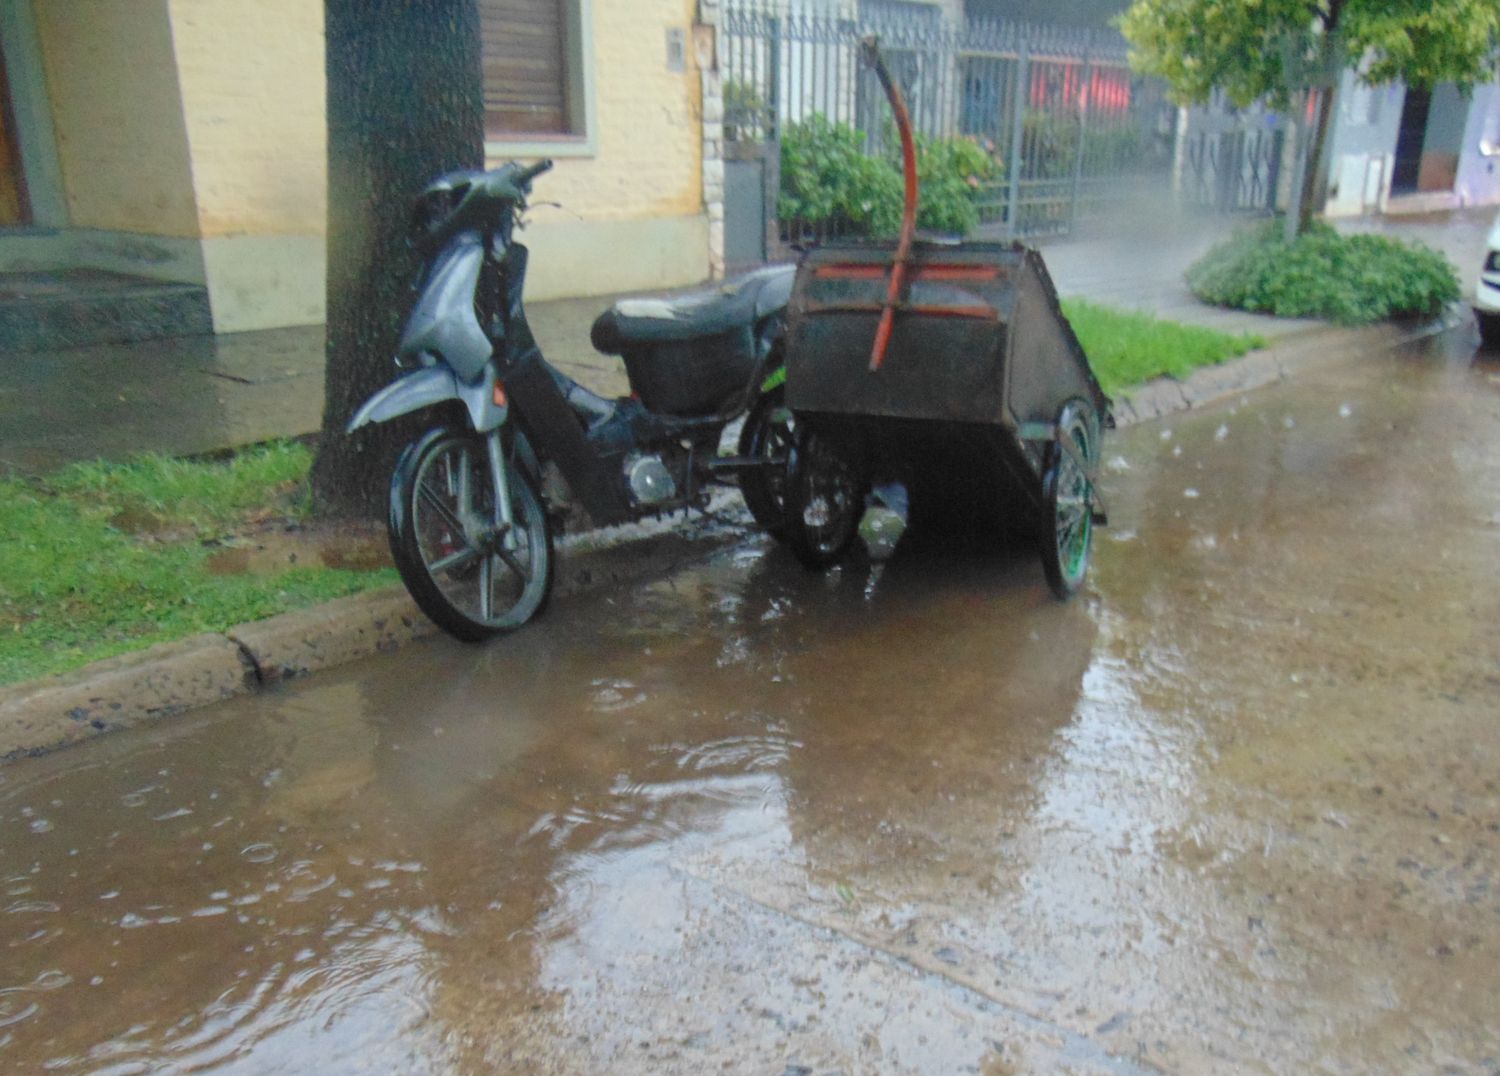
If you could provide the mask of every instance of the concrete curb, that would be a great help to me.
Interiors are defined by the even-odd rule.
[[[0,704],[0,761],[22,754],[37,754],[144,721],[220,701],[249,690],[256,678],[238,646],[223,635],[203,634],[95,663],[65,675],[15,685]]]
[[[1286,379],[1299,372],[1348,360],[1349,353],[1370,354],[1382,352],[1456,327],[1464,321],[1461,313],[1451,312],[1436,320],[1415,325],[1380,325],[1357,328],[1329,328],[1298,333],[1270,343],[1268,347],[1217,366],[1198,368],[1187,379],[1159,378],[1114,400],[1117,425],[1123,427],[1203,406]],[[1329,346],[1333,335],[1339,338],[1338,346]]]
[[[435,634],[437,630],[401,587],[387,587],[234,627],[224,634],[237,647],[251,672],[250,682],[256,686],[307,674],[377,653],[392,651],[414,640]]]
[[[37,755],[111,731],[262,689],[266,685],[392,650],[437,632],[399,585],[237,626],[221,634],[204,634],[90,665],[71,673],[12,686],[0,702],[0,763],[25,755]],[[1349,354],[1379,352],[1460,325],[1462,314],[1418,326],[1379,326],[1361,329],[1331,328],[1300,333],[1220,366],[1199,369],[1184,382],[1162,377],[1115,401],[1119,426],[1158,419],[1266,385]],[[682,521],[653,521],[569,538],[560,544],[554,600],[565,601],[600,588],[661,577],[745,538],[751,521],[735,494],[725,491],[711,502],[707,514]]]
[[[92,737],[263,689],[268,685],[393,650],[438,632],[399,584],[237,626],[222,634],[207,633],[99,662],[65,674],[10,686],[0,701],[0,764],[18,757],[39,755]],[[553,600],[563,602],[605,587],[661,577],[745,538],[751,521],[728,492],[710,502],[707,515],[693,517],[689,522],[655,520],[566,539],[559,544]]]

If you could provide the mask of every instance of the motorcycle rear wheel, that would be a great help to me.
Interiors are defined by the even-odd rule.
[[[554,575],[551,525],[530,480],[516,468],[506,465],[513,520],[508,532],[498,521],[486,441],[470,431],[438,426],[409,446],[396,465],[391,486],[389,537],[393,558],[404,583],[421,610],[443,630],[464,641],[477,642],[520,627],[546,607]]]
[[[761,395],[746,416],[738,441],[739,457],[758,460],[762,466],[740,473],[739,486],[747,508],[758,525],[773,538],[783,539],[785,531],[785,482],[786,464],[794,429],[790,413],[785,411],[785,389],[778,387]]]

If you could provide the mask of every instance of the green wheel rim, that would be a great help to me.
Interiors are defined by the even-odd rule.
[[[1059,450],[1055,497],[1054,537],[1057,544],[1058,560],[1070,587],[1079,584],[1087,568],[1092,532],[1092,509],[1088,479],[1070,455]],[[1077,445],[1084,460],[1092,465],[1097,449],[1093,429],[1086,415],[1073,409],[1067,416],[1065,426]]]

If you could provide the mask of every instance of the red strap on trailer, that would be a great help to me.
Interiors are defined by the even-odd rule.
[[[869,366],[871,372],[877,372],[883,364],[892,332],[895,312],[905,287],[915,229],[918,194],[918,184],[915,149],[910,117],[903,99],[881,57],[875,35],[869,35],[862,40],[862,54],[875,72],[892,107],[901,139],[905,193],[902,223],[886,298],[882,306]]]

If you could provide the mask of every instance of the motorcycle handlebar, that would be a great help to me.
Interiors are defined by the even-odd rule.
[[[518,185],[528,184],[536,177],[552,169],[554,162],[551,158],[543,158],[531,166],[522,170],[515,179]]]

